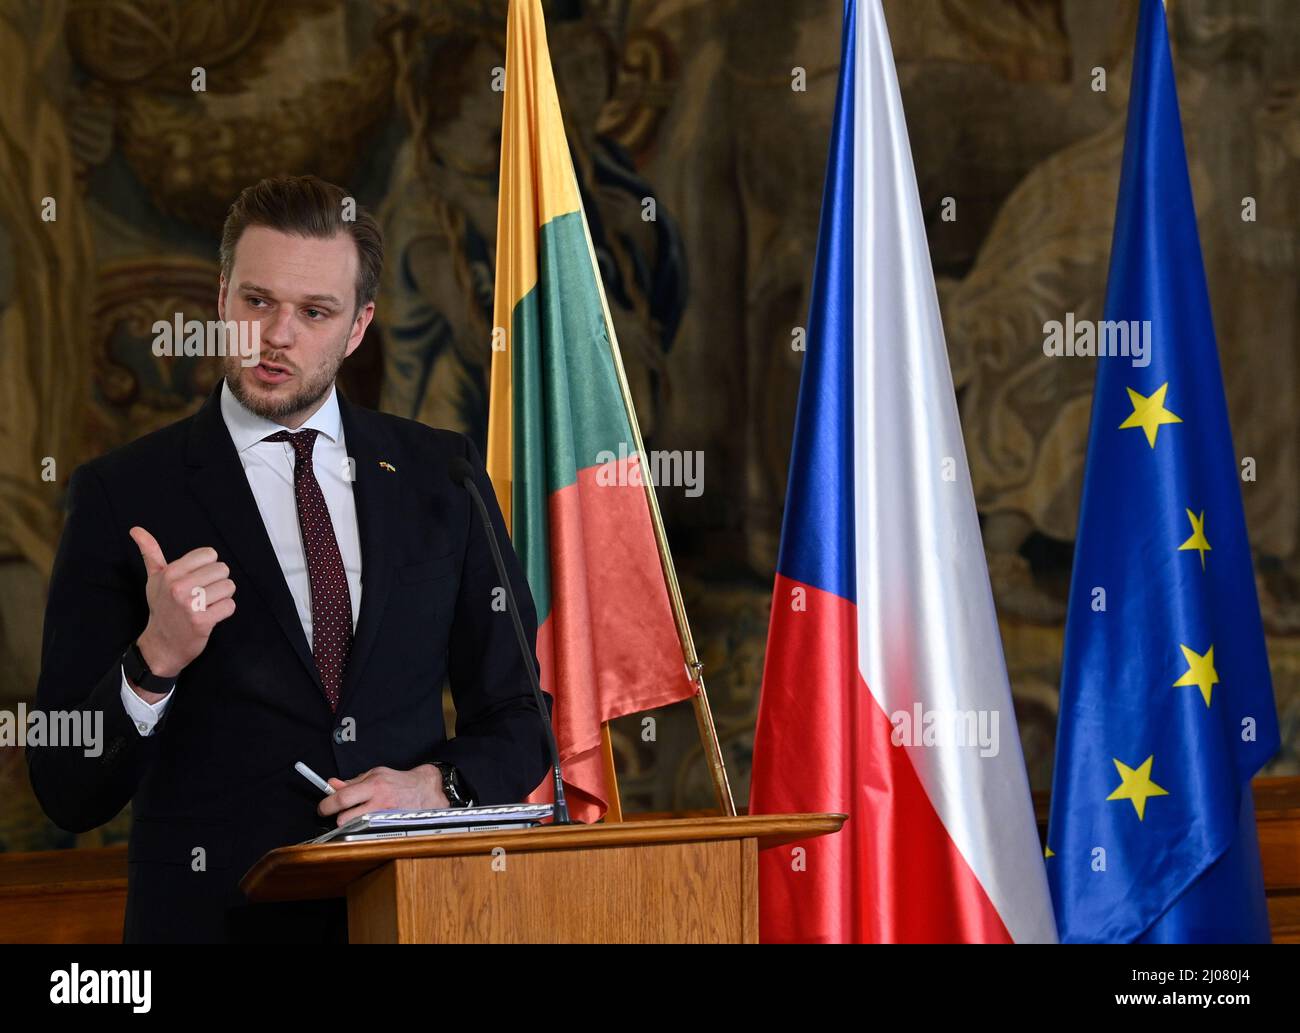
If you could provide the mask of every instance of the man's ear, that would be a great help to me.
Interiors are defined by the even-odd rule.
[[[218,316],[221,321],[225,322],[225,311],[228,287],[224,273],[219,280],[219,290],[217,304]]]
[[[367,328],[373,318],[375,310],[375,304],[371,300],[356,315],[349,337],[345,357],[350,356],[360,344]]]

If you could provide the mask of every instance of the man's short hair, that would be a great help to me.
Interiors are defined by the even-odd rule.
[[[357,247],[359,261],[355,287],[356,303],[354,314],[376,297],[385,252],[382,233],[372,214],[354,201],[354,218],[344,220],[344,204],[351,196],[342,188],[312,175],[270,177],[244,189],[229,209],[223,228],[219,254],[222,274],[229,284],[236,246],[245,229],[251,226],[261,226],[298,236],[328,239],[344,232],[350,234]]]

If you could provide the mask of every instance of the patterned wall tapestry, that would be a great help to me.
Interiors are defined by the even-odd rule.
[[[0,0],[0,589],[0,707],[33,699],[44,602],[68,477],[79,462],[195,411],[219,375],[218,359],[156,360],[149,347],[156,318],[215,318],[217,231],[238,189],[267,174],[312,172],[345,185],[382,220],[389,252],[375,323],[341,375],[344,391],[358,402],[481,437],[485,434],[501,96],[491,85],[503,57],[505,0]],[[565,120],[647,447],[704,452],[704,493],[666,488],[660,494],[737,799],[744,805],[800,360],[790,341],[805,319],[839,49],[840,0],[556,0],[545,8]],[[1137,10],[1130,0],[886,0],[973,475],[1032,785],[1049,786],[1065,601],[1094,367],[1043,356],[1041,324],[1066,312],[1100,318]],[[1286,747],[1270,771],[1300,773],[1300,204],[1300,6],[1286,0],[1169,0],[1192,179],[1238,453],[1256,459],[1258,478],[1243,485]],[[630,718],[614,729],[628,810],[701,809],[713,802],[689,706],[659,711],[653,743]],[[0,851],[121,841],[129,818],[78,838],[53,828],[38,811],[18,749],[0,749]],[[42,219],[44,197],[57,199],[57,220]],[[1244,197],[1256,202],[1257,221],[1242,221]]]

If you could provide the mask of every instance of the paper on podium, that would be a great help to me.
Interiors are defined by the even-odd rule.
[[[504,805],[412,810],[388,810],[365,813],[307,842],[314,843],[366,840],[440,834],[470,831],[487,831],[535,826],[553,815],[553,807],[549,804],[511,804]]]

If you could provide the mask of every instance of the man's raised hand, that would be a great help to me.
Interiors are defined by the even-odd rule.
[[[172,679],[202,652],[215,625],[233,614],[235,585],[229,577],[229,567],[218,560],[216,549],[208,547],[195,549],[168,564],[156,539],[144,528],[135,526],[129,532],[140,551],[147,575],[146,595],[149,608],[149,622],[137,642],[142,656],[154,675]]]

